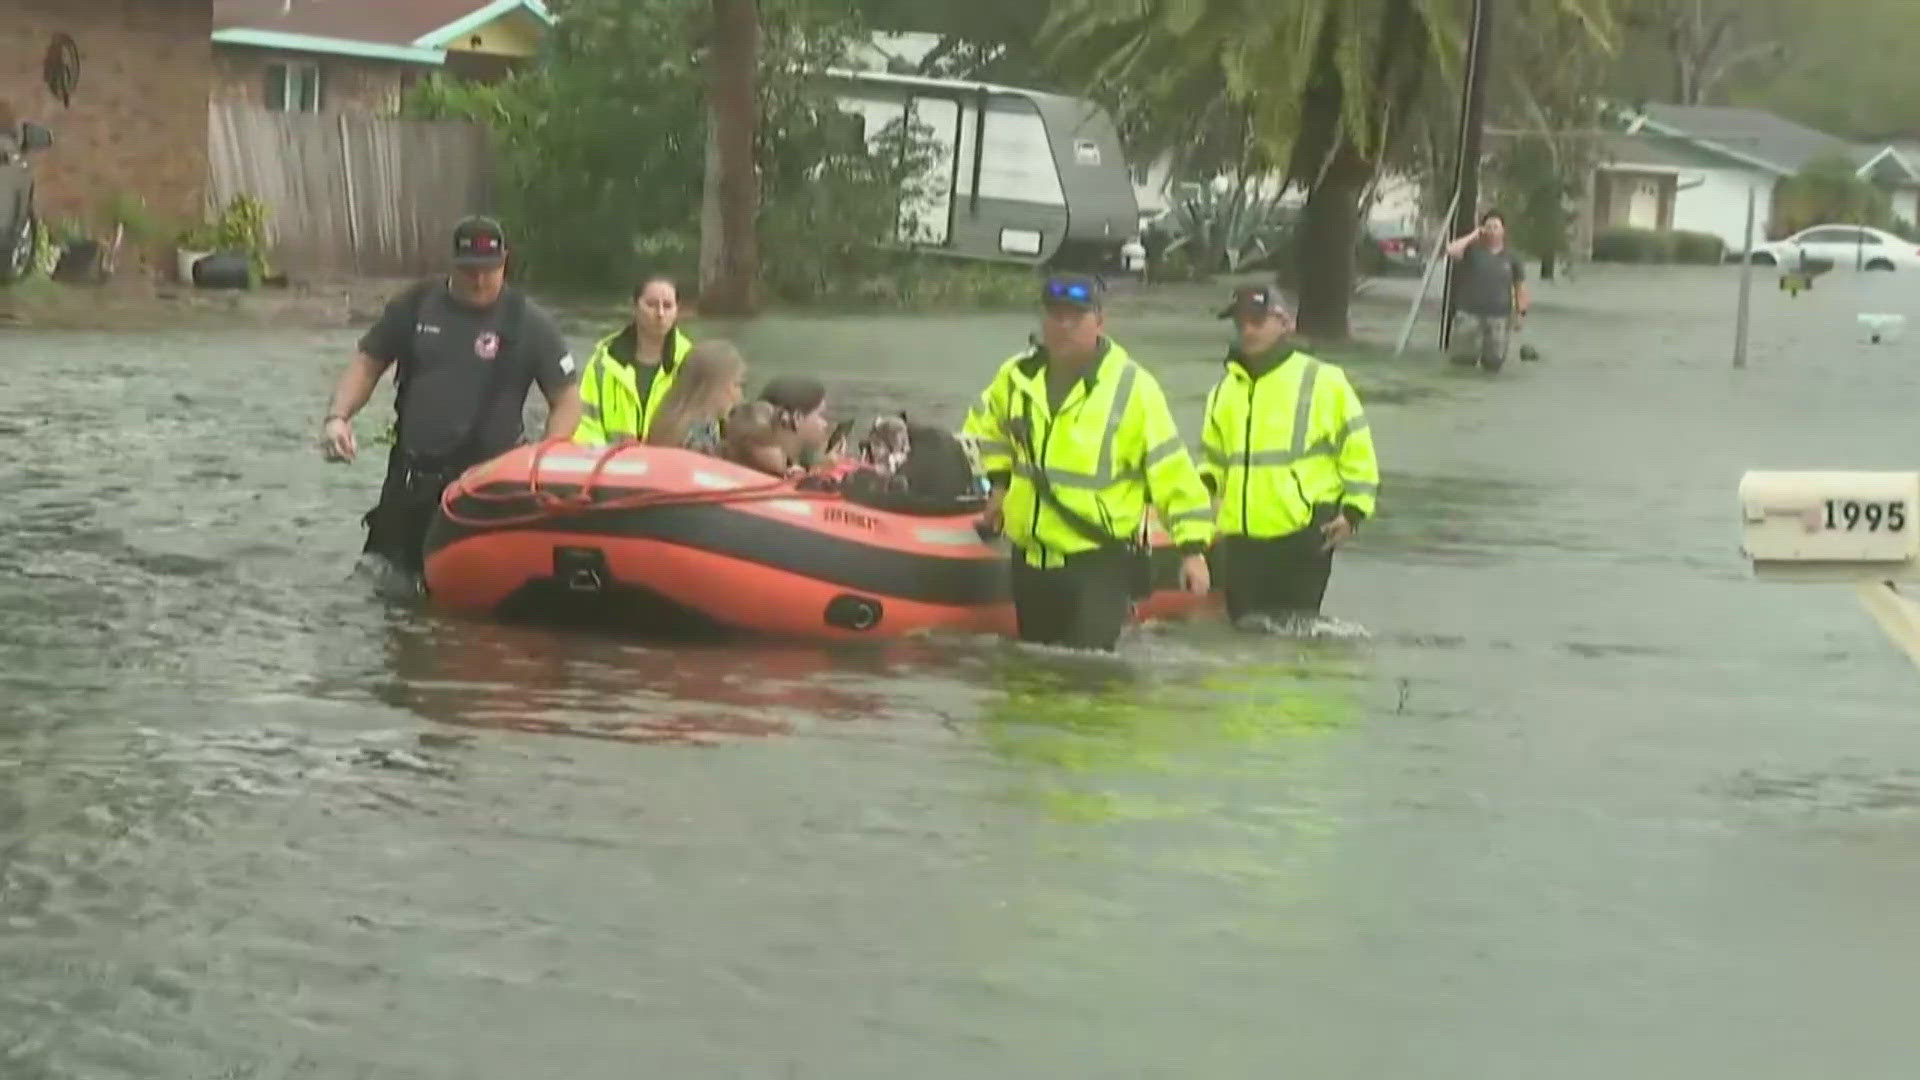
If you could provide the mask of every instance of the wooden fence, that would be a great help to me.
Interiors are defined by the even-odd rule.
[[[474,123],[401,120],[354,114],[318,115],[274,112],[235,103],[214,102],[209,115],[211,194],[219,207],[238,194],[249,194],[267,206],[275,265],[296,274],[418,275],[444,267],[451,250],[451,228],[461,216],[490,209],[491,162],[485,130]]]

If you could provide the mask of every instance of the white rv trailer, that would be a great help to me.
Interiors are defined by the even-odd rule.
[[[1122,247],[1139,232],[1136,197],[1117,128],[1106,111],[1086,99],[992,84],[829,68],[823,75],[843,110],[861,119],[863,138],[871,145],[892,121],[929,127],[937,155],[929,177],[903,197],[898,216],[897,242],[914,249],[966,258],[1040,264],[1058,262],[1084,268],[1119,268]]]

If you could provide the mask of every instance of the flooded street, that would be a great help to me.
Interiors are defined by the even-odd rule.
[[[1908,1013],[1920,985],[1920,680],[1843,587],[1756,584],[1740,555],[1736,487],[1745,468],[1920,468],[1920,278],[1836,273],[1794,298],[1756,272],[1750,367],[1731,369],[1737,269],[1597,268],[1542,286],[1526,337],[1545,357],[1487,380],[1425,357],[1352,363],[1384,465],[1381,515],[1336,564],[1327,610],[1368,636],[1310,641],[1240,635],[1213,624],[1131,633],[1117,659],[1060,657],[994,641],[933,639],[872,648],[672,647],[459,622],[386,605],[349,576],[385,455],[367,446],[391,410],[386,387],[360,419],[361,461],[327,467],[312,447],[328,389],[358,332],[0,333],[8,513],[0,536],[0,1078],[596,1078],[1357,1077],[1484,1080],[1906,1076],[1920,1042]],[[1018,315],[955,317],[769,316],[737,334],[755,370],[821,373],[843,408],[905,407],[950,424],[1030,328]],[[1211,315],[1225,287],[1122,300],[1112,330],[1161,377],[1191,445],[1224,334]],[[1379,282],[1359,310],[1360,333],[1391,341],[1410,288]],[[1867,345],[1855,314],[1904,312],[1915,328],[1893,344]]]

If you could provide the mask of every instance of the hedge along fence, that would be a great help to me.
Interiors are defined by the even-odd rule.
[[[1727,258],[1726,244],[1715,234],[1681,230],[1652,230],[1628,227],[1610,227],[1595,234],[1593,257],[1596,262],[1718,264]]]

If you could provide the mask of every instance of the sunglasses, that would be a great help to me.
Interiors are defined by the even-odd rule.
[[[1045,284],[1045,295],[1050,300],[1064,300],[1082,304],[1092,304],[1094,300],[1093,288],[1087,282],[1050,280]]]

